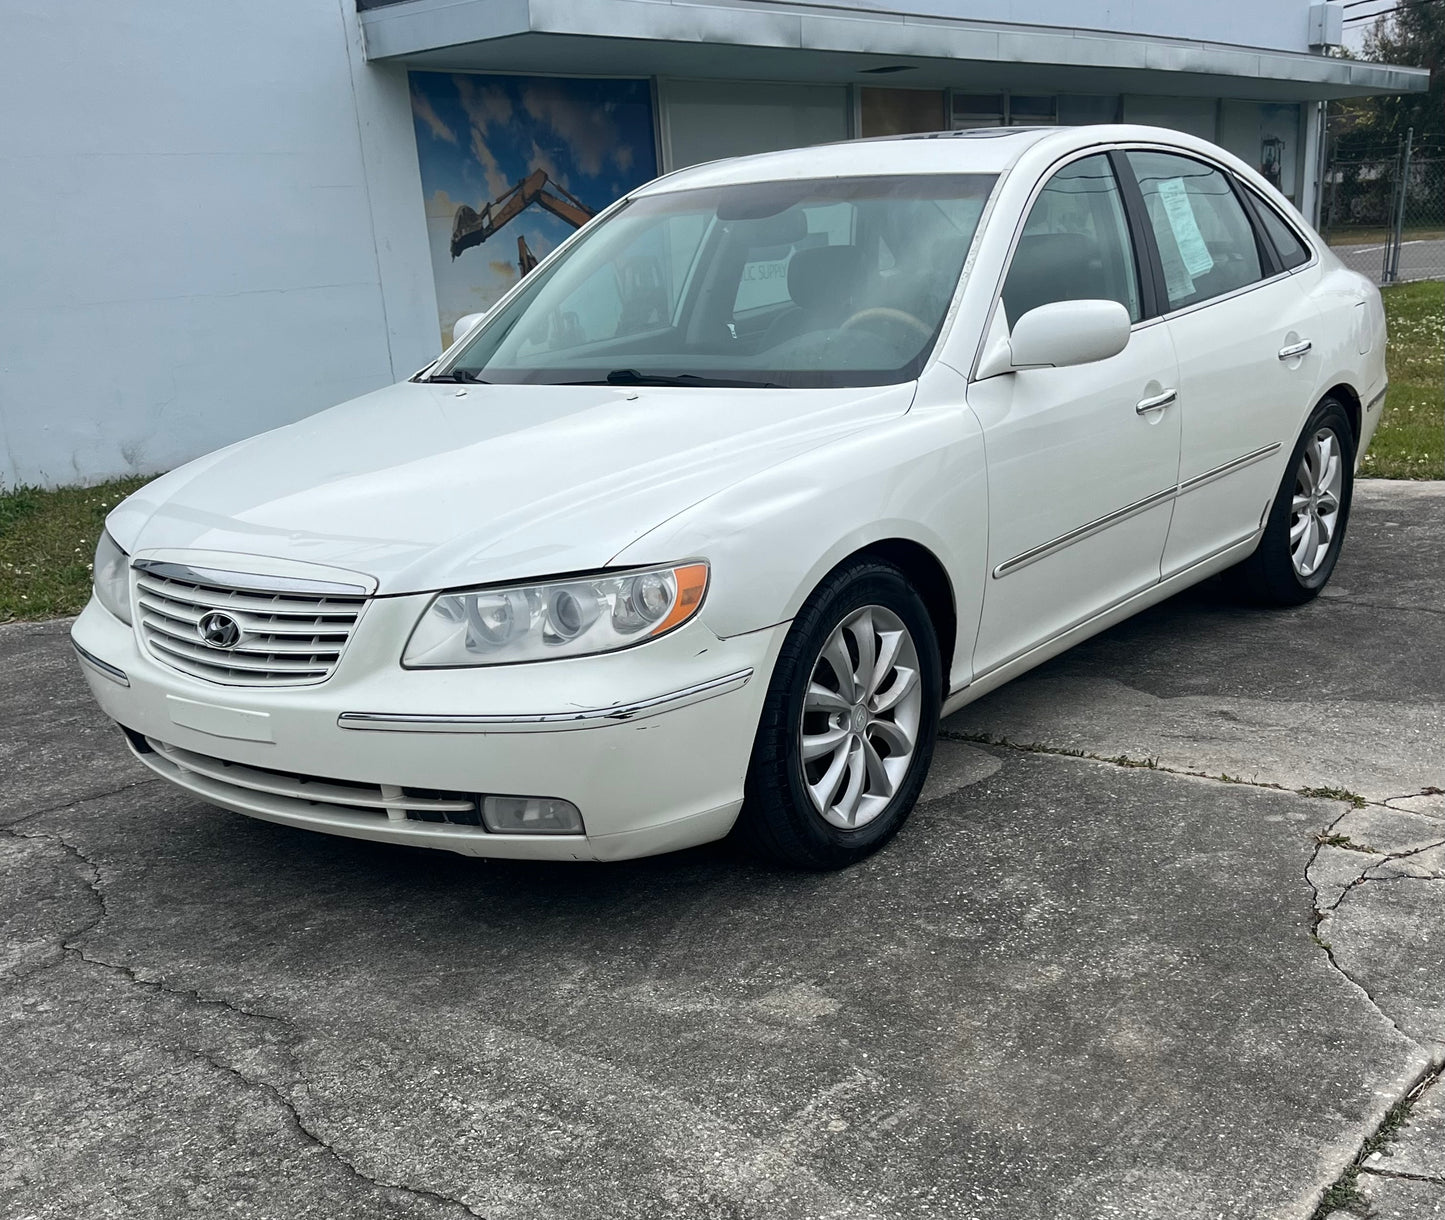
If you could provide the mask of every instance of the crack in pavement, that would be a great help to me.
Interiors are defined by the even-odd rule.
[[[251,1009],[224,997],[202,994],[198,989],[176,987],[162,978],[145,978],[130,966],[90,955],[75,942],[95,930],[111,916],[99,866],[75,844],[58,834],[35,830],[22,833],[9,824],[0,830],[14,838],[54,843],[84,867],[87,888],[96,905],[96,917],[80,929],[60,939],[61,956],[39,968],[10,976],[18,981],[30,979],[72,957],[90,965],[117,973],[131,985],[163,993],[199,1006],[217,1006],[246,1019],[275,1022],[299,1035],[295,1022],[287,1016]],[[462,1201],[432,1189],[384,1181],[367,1174],[313,1130],[303,1120],[295,1104],[271,1083],[249,1078],[235,1068],[194,1047],[179,1048],[253,1088],[264,1091],[283,1107],[290,1125],[308,1142],[323,1151],[358,1179],[377,1189],[398,1191],[454,1208],[469,1216],[486,1218]],[[285,1047],[297,1081],[305,1086],[308,1081],[293,1044]]]
[[[1222,773],[1216,774],[1202,771],[1181,769],[1164,765],[1157,758],[1122,755],[1106,756],[1079,749],[1049,746],[1039,742],[1024,744],[988,734],[969,734],[939,727],[938,736],[943,739],[977,745],[987,745],[1023,752],[1078,759],[1133,770],[1146,770],[1179,777],[1208,780],[1216,783],[1231,784],[1296,795],[1301,797],[1349,803],[1354,808],[1378,804],[1341,789],[1305,788],[1295,789],[1273,782],[1251,780]]]
[[[1081,750],[1049,746],[1036,742],[1024,745],[988,734],[970,734],[939,728],[940,738],[1013,750],[1017,752],[1045,754],[1130,769],[1154,771],[1178,777],[1234,784],[1295,795],[1308,799],[1331,800],[1349,805],[1316,838],[1315,847],[1306,863],[1304,878],[1312,896],[1311,937],[1334,972],[1356,989],[1378,1016],[1389,1024],[1405,1042],[1427,1056],[1426,1065],[1384,1111],[1362,1142],[1358,1152],[1332,1184],[1322,1187],[1312,1220],[1325,1220],[1339,1205],[1326,1202],[1340,1190],[1354,1193],[1354,1183],[1361,1173],[1389,1173],[1364,1164],[1365,1159],[1389,1142],[1390,1135],[1419,1096],[1442,1076],[1441,1057],[1407,1033],[1366,987],[1346,970],[1335,957],[1332,946],[1317,935],[1325,916],[1336,909],[1347,893],[1362,884],[1392,881],[1441,881],[1445,878],[1393,877],[1370,877],[1366,874],[1386,863],[1439,847],[1440,842],[1393,853],[1370,852],[1379,859],[1348,885],[1328,908],[1320,908],[1320,891],[1310,875],[1321,851],[1339,823],[1365,806],[1403,813],[1382,802],[1369,802],[1341,789],[1333,790],[1315,788],[1289,789],[1283,785],[1163,766],[1155,758],[1134,758],[1126,755],[1104,756]],[[1412,796],[1434,795],[1439,791],[1431,786]],[[1351,843],[1353,850],[1367,850]]]
[[[250,1088],[264,1093],[281,1107],[289,1126],[310,1145],[331,1159],[359,1181],[374,1189],[400,1192],[446,1206],[465,1215],[485,1220],[485,1216],[461,1200],[432,1189],[383,1180],[365,1173],[306,1123],[296,1105],[280,1089],[266,1081],[252,1079],[236,1068],[197,1048],[181,1046],[180,1050]],[[304,1084],[307,1078],[298,1072],[299,1080]]]
[[[92,794],[73,797],[61,802],[27,813],[0,825],[0,829],[8,829],[30,822],[47,814],[70,808],[76,805],[102,800],[107,797],[148,785],[162,782],[161,776],[149,775],[132,782]]]

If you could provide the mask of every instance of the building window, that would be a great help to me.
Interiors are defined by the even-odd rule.
[[[861,87],[859,91],[860,135],[866,137],[940,131],[948,128],[944,91],[889,88]]]

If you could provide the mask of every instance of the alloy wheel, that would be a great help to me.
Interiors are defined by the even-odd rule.
[[[1295,573],[1302,578],[1308,578],[1318,570],[1328,554],[1338,525],[1344,476],[1342,449],[1333,429],[1323,428],[1306,444],[1296,475],[1295,489],[1292,501],[1289,541]]]
[[[851,612],[829,635],[813,666],[804,699],[799,738],[803,782],[815,810],[829,825],[850,831],[865,825],[882,813],[906,777],[916,749],[922,706],[919,658],[914,640],[900,617],[884,606],[870,605]]]

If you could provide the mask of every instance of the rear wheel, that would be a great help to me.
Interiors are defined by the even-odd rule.
[[[821,869],[842,868],[875,851],[901,827],[917,799],[931,761],[940,704],[940,665],[935,633],[923,601],[898,569],[878,561],[852,563],[829,577],[799,612],[783,645],[766,698],[748,774],[739,834],[764,856],[799,867]]]
[[[1313,412],[1296,445],[1275,498],[1263,536],[1255,553],[1231,572],[1231,578],[1240,591],[1253,600],[1272,605],[1297,605],[1313,599],[1329,580],[1339,556],[1347,526],[1353,490],[1354,436],[1344,407],[1334,398],[1325,398]]]

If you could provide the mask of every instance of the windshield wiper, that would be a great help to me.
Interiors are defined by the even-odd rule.
[[[491,384],[478,376],[475,372],[462,368],[455,368],[445,374],[429,376],[424,380],[434,383],[452,383]]]
[[[602,381],[570,383],[575,384],[641,385],[696,387],[782,388],[775,383],[754,380],[711,377],[688,373],[673,374],[643,373],[633,369],[617,369],[609,372]]]

